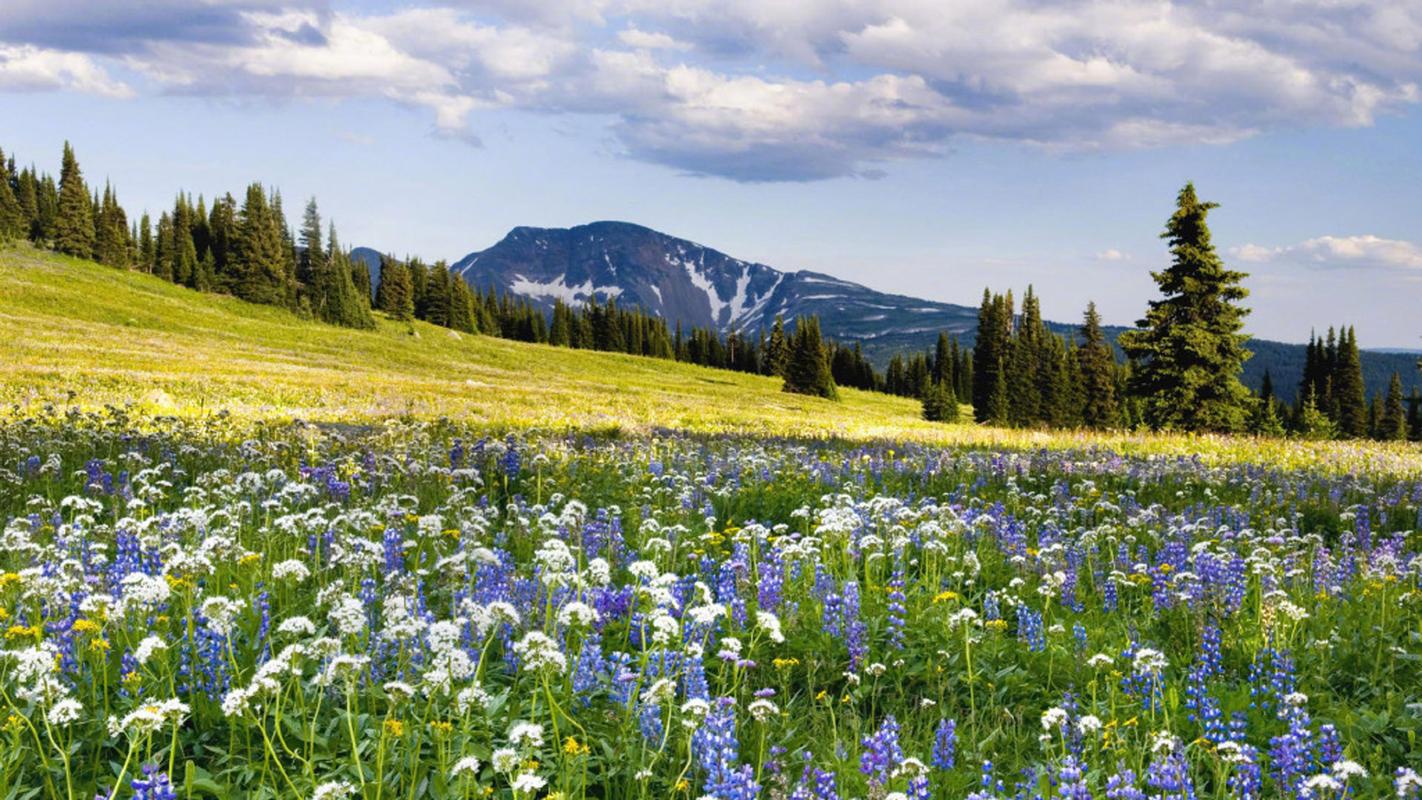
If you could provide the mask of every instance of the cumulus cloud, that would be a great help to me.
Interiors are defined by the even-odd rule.
[[[1126,260],[1130,258],[1129,254],[1114,248],[1109,248],[1095,254],[1096,260],[1107,262],[1117,262]]]
[[[1292,245],[1269,247],[1253,244],[1247,244],[1230,249],[1231,254],[1243,261],[1258,263],[1280,262],[1304,264],[1325,268],[1372,268],[1422,270],[1422,244],[1370,235],[1349,236],[1321,236]]]
[[[80,0],[12,0],[0,46],[74,59],[65,81],[43,80],[44,69],[33,65],[0,70],[0,88],[67,88],[111,94],[128,88],[108,78],[99,60],[107,59],[144,75],[158,91],[269,96],[373,96],[430,109],[438,133],[475,140],[480,110],[504,108],[605,116],[626,155],[689,172],[747,180],[805,180],[881,174],[884,162],[941,155],[959,138],[999,140],[1058,150],[1098,150],[1232,142],[1270,130],[1315,125],[1358,126],[1422,100],[1422,6],[1379,0],[1083,0],[1068,5],[1019,0],[945,3],[940,0],[439,0],[407,10],[359,10],[323,0],[143,0],[120,12]]]
[[[0,44],[0,91],[40,91],[69,90],[111,97],[126,98],[133,94],[132,89],[122,82],[114,79],[92,59],[86,55],[24,45],[17,46]]]

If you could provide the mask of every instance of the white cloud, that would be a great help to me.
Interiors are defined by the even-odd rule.
[[[114,79],[88,56],[82,54],[63,52],[26,45],[14,46],[0,44],[0,91],[43,91],[66,90],[119,98],[132,96],[132,89],[120,81]]]
[[[1388,239],[1372,235],[1326,236],[1309,239],[1294,245],[1271,247],[1249,244],[1231,248],[1230,253],[1241,260],[1254,263],[1282,262],[1334,268],[1422,269],[1422,244],[1402,240]]]
[[[1095,258],[1100,261],[1111,262],[1117,262],[1126,260],[1130,258],[1129,254],[1114,248],[1109,248],[1095,254]]]
[[[688,171],[747,180],[804,180],[875,173],[888,160],[940,156],[958,138],[1005,140],[1056,150],[1097,150],[1227,143],[1271,130],[1319,125],[1358,126],[1422,100],[1422,5],[1381,0],[1078,0],[1068,5],[1021,0],[950,3],[939,0],[443,0],[444,4],[389,12],[331,9],[324,0],[231,0],[183,15],[168,8],[176,0],[150,0],[137,21],[104,17],[117,36],[99,36],[79,0],[17,0],[21,10],[0,36],[19,48],[73,60],[64,79],[55,79],[55,63],[10,65],[0,54],[0,88],[72,88],[120,95],[129,88],[109,78],[95,58],[110,58],[147,76],[159,90],[283,97],[374,96],[431,109],[438,132],[472,139],[482,108],[605,115],[627,155]]]
[[[678,40],[667,34],[658,32],[648,32],[632,27],[619,32],[617,38],[623,44],[636,49],[667,50],[686,50],[691,48],[689,44]]]

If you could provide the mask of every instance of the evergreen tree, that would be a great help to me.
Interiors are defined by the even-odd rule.
[[[323,231],[317,201],[313,196],[305,207],[300,234],[300,250],[296,275],[299,290],[311,295],[316,287],[316,275],[327,268],[327,257],[322,244]],[[322,313],[320,308],[331,299],[324,297],[312,297],[311,304],[313,310],[319,318]]]
[[[934,380],[926,378],[921,389],[922,417],[927,421],[948,422],[953,422],[957,421],[959,414],[957,399],[947,382]]]
[[[138,267],[142,272],[153,273],[155,268],[155,260],[156,252],[151,220],[149,214],[145,212],[142,216],[139,225],[138,246],[139,250]]]
[[[1116,390],[1116,364],[1114,351],[1106,339],[1102,329],[1100,316],[1093,301],[1086,310],[1080,332],[1082,342],[1076,352],[1077,356],[1082,404],[1082,423],[1087,427],[1099,429],[1111,427],[1119,423],[1119,411]]]
[[[1297,427],[1298,434],[1303,438],[1311,440],[1322,440],[1331,439],[1336,436],[1336,428],[1332,420],[1318,408],[1314,394],[1310,392],[1302,400],[1300,404],[1299,423]]]
[[[1044,334],[1038,302],[1030,285],[1023,296],[1021,316],[1008,350],[1007,363],[1007,419],[1010,424],[1019,427],[1036,425],[1044,416],[1041,409],[1042,400],[1038,379],[1047,370],[1040,360],[1042,341]]]
[[[449,302],[452,291],[452,282],[447,262],[438,261],[429,268],[425,291],[425,319],[435,325],[450,327],[450,309]]]
[[[471,292],[463,277],[451,274],[449,302],[449,326],[456,330],[467,333],[478,333],[473,300]]]
[[[1334,417],[1340,435],[1347,438],[1362,438],[1368,435],[1368,410],[1362,373],[1361,359],[1354,330],[1351,326],[1341,331],[1338,340],[1332,382],[1333,404],[1336,409]]]
[[[1400,375],[1395,371],[1391,377],[1379,420],[1377,438],[1387,441],[1398,441],[1406,439],[1408,434],[1407,415],[1404,405],[1402,385]]]
[[[229,193],[215,200],[208,218],[209,247],[212,257],[214,273],[214,289],[236,295],[237,274],[235,264],[234,244],[237,236],[237,210],[235,198]]]
[[[314,275],[317,288],[314,296],[320,298],[318,318],[335,325],[360,329],[370,329],[376,325],[370,312],[369,295],[356,286],[352,277],[355,271],[348,253],[340,247],[334,225],[330,225],[328,233],[327,243],[319,269]],[[314,238],[313,242],[319,247],[319,238]]]
[[[1254,402],[1248,428],[1249,432],[1258,436],[1279,437],[1284,435],[1284,427],[1279,413],[1277,400],[1272,395],[1258,398]]]
[[[28,233],[28,220],[11,184],[11,170],[7,167],[0,170],[0,245],[21,238]],[[0,165],[5,164],[3,151],[0,151]]]
[[[252,302],[274,305],[286,305],[288,297],[286,282],[286,245],[282,238],[282,224],[277,218],[260,183],[253,183],[248,187],[243,205],[238,215],[233,245],[233,256],[230,263],[231,289],[237,297]]]
[[[82,258],[90,258],[94,255],[95,225],[93,205],[72,147],[67,141],[64,146],[57,213],[54,234],[54,249],[65,254]]]
[[[156,230],[154,264],[153,275],[172,282],[173,278],[173,255],[176,245],[176,240],[172,218],[169,213],[165,211],[160,216]]]
[[[783,390],[787,392],[819,396],[829,399],[837,399],[837,392],[827,358],[826,350],[822,340],[818,317],[798,317],[790,343],[785,372]]]
[[[1407,399],[1408,410],[1407,415],[1407,438],[1411,441],[1417,441],[1422,440],[1422,395],[1415,387]]]
[[[413,288],[411,284],[410,269],[403,263],[382,255],[380,266],[380,277],[377,296],[377,307],[388,314],[392,319],[406,321],[414,319]]]
[[[766,374],[779,377],[785,377],[789,349],[785,335],[783,318],[778,314],[772,325],[770,334],[765,343],[765,352],[762,362],[766,370]],[[678,322],[678,340],[680,340],[680,327]]]
[[[1005,373],[1011,343],[1012,321],[1012,295],[993,295],[985,289],[979,312],[977,331],[972,360],[972,397],[975,419],[979,422],[991,422],[1004,425],[1008,420],[1008,387]]]
[[[1151,273],[1165,298],[1151,302],[1146,317],[1138,322],[1138,328],[1121,334],[1121,345],[1137,364],[1131,388],[1142,400],[1146,421],[1152,428],[1194,431],[1234,431],[1244,427],[1250,395],[1238,378],[1249,352],[1244,346],[1247,336],[1241,332],[1247,309],[1240,304],[1249,292],[1240,284],[1245,273],[1228,270],[1213,249],[1206,216],[1218,204],[1199,201],[1192,183],[1185,186],[1179,194],[1176,209],[1162,236],[1170,241],[1173,260],[1167,270]]]

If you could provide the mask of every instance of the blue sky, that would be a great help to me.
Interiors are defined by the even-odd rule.
[[[632,220],[782,269],[815,269],[895,292],[973,304],[983,290],[1036,286],[1049,317],[1073,320],[1092,298],[1114,324],[1134,321],[1155,290],[1147,272],[1166,263],[1158,233],[1186,179],[1221,206],[1212,217],[1217,246],[1232,266],[1251,272],[1251,333],[1289,341],[1304,341],[1313,327],[1354,322],[1364,347],[1422,347],[1422,7],[1380,0],[1080,0],[1055,4],[1024,0],[445,0],[413,4],[279,0],[87,2],[80,0],[9,0],[0,38],[0,147],[54,171],[63,139],[73,140],[90,180],[112,179],[130,210],[163,208],[178,187],[209,195],[258,179],[281,188],[291,208],[314,194],[347,243],[450,260],[493,243],[514,225],[563,226],[600,219]]]

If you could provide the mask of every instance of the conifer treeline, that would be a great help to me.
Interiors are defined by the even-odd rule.
[[[1019,427],[1080,427],[1103,428],[1129,427],[1136,422],[1131,413],[1132,404],[1120,402],[1126,376],[1103,332],[1094,304],[1088,305],[1081,328],[1069,338],[1052,331],[1041,319],[1039,300],[1030,286],[1023,298],[1021,315],[1015,315],[1013,293],[994,294],[986,290],[980,307],[976,341],[971,353],[969,386],[975,418],[980,422]]]
[[[281,306],[333,324],[359,328],[374,327],[369,305],[368,276],[338,244],[334,226],[324,235],[314,199],[306,206],[299,247],[283,212],[281,195],[255,183],[247,187],[241,206],[230,193],[215,199],[210,210],[204,198],[178,193],[172,210],[161,213],[155,226],[148,214],[131,223],[119,202],[115,190],[106,183],[102,195],[87,186],[72,147],[65,142],[59,181],[30,167],[17,169],[13,157],[0,159],[0,241],[23,238],[56,251],[118,268],[139,270],[200,291],[224,292],[252,302]]]
[[[856,345],[853,349],[821,338],[816,317],[798,319],[792,330],[778,317],[768,333],[758,332],[754,338],[735,330],[723,336],[711,329],[695,327],[685,331],[679,323],[670,330],[665,319],[642,310],[618,307],[614,299],[593,297],[577,307],[556,299],[550,316],[524,298],[498,292],[492,287],[483,292],[472,290],[462,278],[452,275],[445,261],[427,265],[418,258],[401,260],[382,254],[374,306],[396,319],[417,319],[467,332],[477,332],[513,340],[669,359],[710,367],[786,378],[786,391],[834,397],[836,383],[872,390],[883,390],[884,382]]]
[[[1417,419],[1422,410],[1422,397],[1404,398],[1400,374],[1393,373],[1386,394],[1366,397],[1360,353],[1354,328],[1346,326],[1336,330],[1330,326],[1325,337],[1311,335],[1306,352],[1305,365],[1292,409],[1279,402],[1273,393],[1272,379],[1268,379],[1260,395],[1262,402],[1272,407],[1282,407],[1272,415],[1286,420],[1289,430],[1312,438],[1370,438],[1387,441],[1422,438],[1422,420]]]

